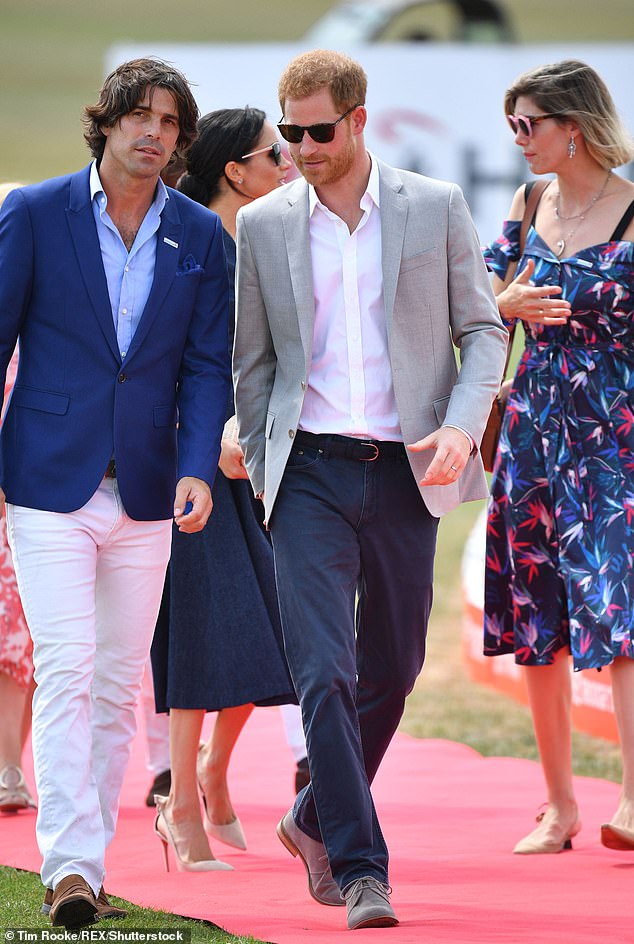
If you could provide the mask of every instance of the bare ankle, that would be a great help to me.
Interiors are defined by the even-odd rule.
[[[166,805],[166,811],[170,819],[176,823],[201,822],[200,809],[197,802],[194,804],[171,797]]]
[[[578,805],[574,796],[564,798],[560,797],[556,799],[549,799],[546,808],[558,819],[564,819],[578,815]]]

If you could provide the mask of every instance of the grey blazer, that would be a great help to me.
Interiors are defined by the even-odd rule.
[[[393,168],[379,161],[384,300],[394,389],[404,443],[414,443],[446,423],[464,428],[479,444],[504,368],[508,335],[500,318],[469,211],[459,186]],[[237,216],[237,309],[234,354],[234,380],[238,432],[254,493],[264,492],[265,516],[269,520],[298,424],[311,366],[314,312],[307,183],[301,178],[244,207]],[[487,484],[479,454],[474,451],[458,481],[447,486],[421,486],[421,493],[432,515],[441,516],[462,502],[487,497]],[[433,450],[409,454],[413,474],[419,483],[433,455]],[[460,367],[456,360],[454,343],[460,351]]]

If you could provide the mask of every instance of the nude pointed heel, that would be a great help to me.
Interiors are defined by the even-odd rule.
[[[158,820],[159,818],[157,814],[155,821],[154,829],[155,833],[158,837],[161,843],[163,853],[165,870],[168,874],[169,872],[168,842],[158,828]]]
[[[210,819],[207,811],[206,802],[204,802],[204,827],[207,834],[215,838],[219,841],[232,847],[243,851],[247,849],[246,838],[240,820],[237,816],[229,824],[216,824]]]
[[[198,785],[202,798],[204,812],[203,821],[204,829],[208,835],[227,845],[245,852],[247,848],[246,837],[240,820],[236,815],[231,822],[224,824],[219,824],[212,821],[209,815],[206,796],[203,788],[199,770],[197,768],[197,775]],[[198,763],[200,764],[200,752],[204,746],[204,744],[199,745]]]
[[[173,832],[174,827],[167,818],[165,808],[168,798],[155,795],[157,811],[154,827],[155,833],[161,842],[163,851],[165,868],[169,873],[168,845],[170,846],[175,858],[178,871],[201,872],[220,870],[234,870],[231,865],[216,859],[192,861],[182,858],[177,847]]]

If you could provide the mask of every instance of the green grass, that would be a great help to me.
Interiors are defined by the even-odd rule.
[[[33,930],[51,928],[49,917],[40,914],[42,899],[42,886],[39,876],[30,872],[4,867],[0,869],[0,930],[11,928],[26,928]],[[229,935],[210,922],[186,919],[167,913],[158,912],[127,903],[122,899],[111,896],[112,903],[130,910],[126,919],[116,919],[98,922],[99,931],[110,929],[120,931],[128,929],[169,930],[191,929],[191,944],[257,944],[257,938]]]

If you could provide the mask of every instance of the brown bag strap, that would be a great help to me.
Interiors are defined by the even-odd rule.
[[[525,185],[525,207],[523,217],[521,222],[519,239],[520,259],[523,254],[527,233],[530,226],[533,221],[539,201],[550,182],[549,180],[531,181]],[[505,380],[510,361],[516,325],[514,324],[508,328],[509,336],[507,356],[504,371],[503,378]]]
[[[520,258],[523,253],[527,234],[529,227],[533,221],[536,212],[537,206],[546,188],[548,187],[550,180],[531,181],[525,185],[525,209],[521,223],[519,240]]]

